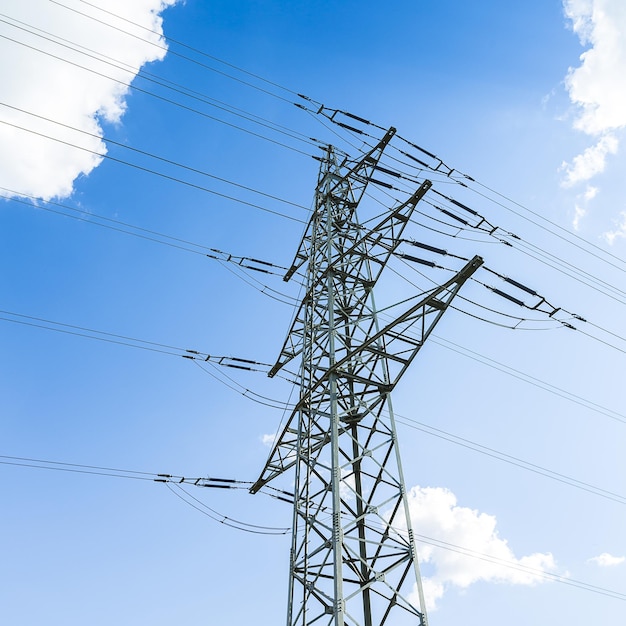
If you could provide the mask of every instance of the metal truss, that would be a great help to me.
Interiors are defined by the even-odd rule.
[[[295,483],[287,626],[331,625],[372,626],[411,624],[428,625],[399,452],[390,394],[465,281],[483,262],[477,256],[444,285],[406,301],[400,314],[383,325],[374,302],[373,289],[398,243],[416,205],[432,185],[428,180],[405,202],[394,207],[372,227],[364,228],[357,220],[356,209],[373,175],[383,151],[395,131],[391,128],[379,144],[355,164],[339,163],[331,147],[323,161],[317,185],[315,210],[285,281],[306,264],[306,292],[275,366],[269,371],[272,377],[295,357],[300,357],[300,398],[251,492],[255,492],[278,476],[294,467]]]

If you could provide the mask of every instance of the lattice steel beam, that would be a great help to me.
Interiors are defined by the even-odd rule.
[[[483,262],[477,256],[445,284],[405,302],[403,312],[382,326],[374,301],[373,289],[395,249],[417,203],[432,185],[426,180],[410,198],[389,211],[375,226],[365,230],[358,222],[356,210],[382,154],[395,130],[391,128],[379,144],[354,165],[339,164],[331,147],[322,164],[316,192],[316,207],[292,265],[286,275],[287,280],[306,264],[306,292],[277,361],[270,373],[271,377],[294,358],[300,356],[300,397],[252,491],[256,492],[273,479],[293,468],[296,473],[289,585],[288,626],[330,625],[374,626],[427,623],[422,589],[402,472],[390,394],[465,281]]]

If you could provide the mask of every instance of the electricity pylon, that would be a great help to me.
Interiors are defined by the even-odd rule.
[[[283,431],[279,434],[264,469],[252,489],[253,493],[281,474],[295,468],[295,485],[287,625],[372,626],[411,624],[428,625],[399,452],[390,394],[461,287],[483,261],[477,256],[445,284],[405,302],[402,313],[383,324],[375,306],[373,288],[394,251],[417,203],[432,185],[426,180],[405,203],[398,204],[369,228],[358,223],[356,209],[376,169],[384,149],[396,131],[392,127],[374,149],[355,163],[339,165],[336,154],[330,146],[320,168],[314,210],[293,263],[285,277],[287,281],[306,263],[306,291],[283,348],[269,375],[273,376],[291,360],[300,357],[300,397]]]

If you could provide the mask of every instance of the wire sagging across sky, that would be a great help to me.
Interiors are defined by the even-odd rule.
[[[20,467],[103,476],[107,477],[128,478],[165,484],[170,491],[186,504],[211,520],[240,531],[260,535],[284,535],[290,532],[290,528],[267,526],[245,522],[219,512],[188,492],[183,486],[191,486],[203,488],[247,490],[252,483],[233,479],[215,478],[188,478],[160,473],[156,474],[134,470],[126,470],[100,466],[85,465],[14,456],[0,455],[0,465],[11,465]],[[517,563],[489,554],[418,533],[418,537],[421,543],[463,554],[469,557],[489,561],[505,567],[528,572],[538,576],[595,593],[599,593],[620,600],[626,600],[626,594],[555,573],[537,569]],[[281,492],[269,486],[266,494],[288,503],[294,495]]]

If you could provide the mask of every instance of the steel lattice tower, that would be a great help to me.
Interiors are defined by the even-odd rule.
[[[300,357],[300,396],[252,492],[294,467],[295,485],[287,625],[372,626],[427,623],[424,600],[399,453],[390,394],[465,281],[483,262],[477,256],[448,282],[405,303],[401,314],[382,324],[374,302],[373,289],[395,249],[417,203],[432,185],[426,180],[407,201],[389,210],[374,226],[362,227],[355,211],[376,168],[383,151],[396,130],[390,129],[378,145],[357,162],[339,164],[335,152],[329,147],[319,172],[314,210],[293,263],[284,280],[288,280],[306,264],[306,292],[276,364],[269,373],[272,377],[293,358]]]

